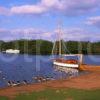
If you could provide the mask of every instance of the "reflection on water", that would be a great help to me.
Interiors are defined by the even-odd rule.
[[[78,69],[70,68],[65,67],[57,66],[54,65],[54,69],[55,71],[59,71],[64,72],[68,74],[69,73],[70,74],[74,74],[72,75],[77,74],[79,73],[79,70]]]

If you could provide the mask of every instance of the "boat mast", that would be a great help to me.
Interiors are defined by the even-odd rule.
[[[59,49],[59,55],[63,54],[62,53],[62,45],[61,40],[62,42],[62,36],[61,25],[61,21],[59,21],[58,24],[58,39],[59,47],[58,45]]]
[[[66,50],[66,48],[62,40],[63,40],[63,36],[62,27],[62,21],[60,20],[58,20],[56,32],[56,41],[54,43],[52,51],[52,55],[56,53],[57,54],[61,56],[63,51],[63,47],[65,47]],[[55,51],[56,51],[56,52],[55,53]]]

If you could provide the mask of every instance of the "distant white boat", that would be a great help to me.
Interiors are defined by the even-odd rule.
[[[4,52],[7,53],[18,54],[20,53],[20,50],[12,49],[8,49]]]

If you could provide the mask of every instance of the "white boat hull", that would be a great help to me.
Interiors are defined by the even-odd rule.
[[[63,63],[55,61],[52,63],[57,66],[59,66],[71,68],[79,68],[79,64],[73,64]]]

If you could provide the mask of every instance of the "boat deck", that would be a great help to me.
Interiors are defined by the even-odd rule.
[[[73,59],[66,60],[64,59],[55,59],[54,61],[61,63],[72,64],[78,64],[78,61]]]

